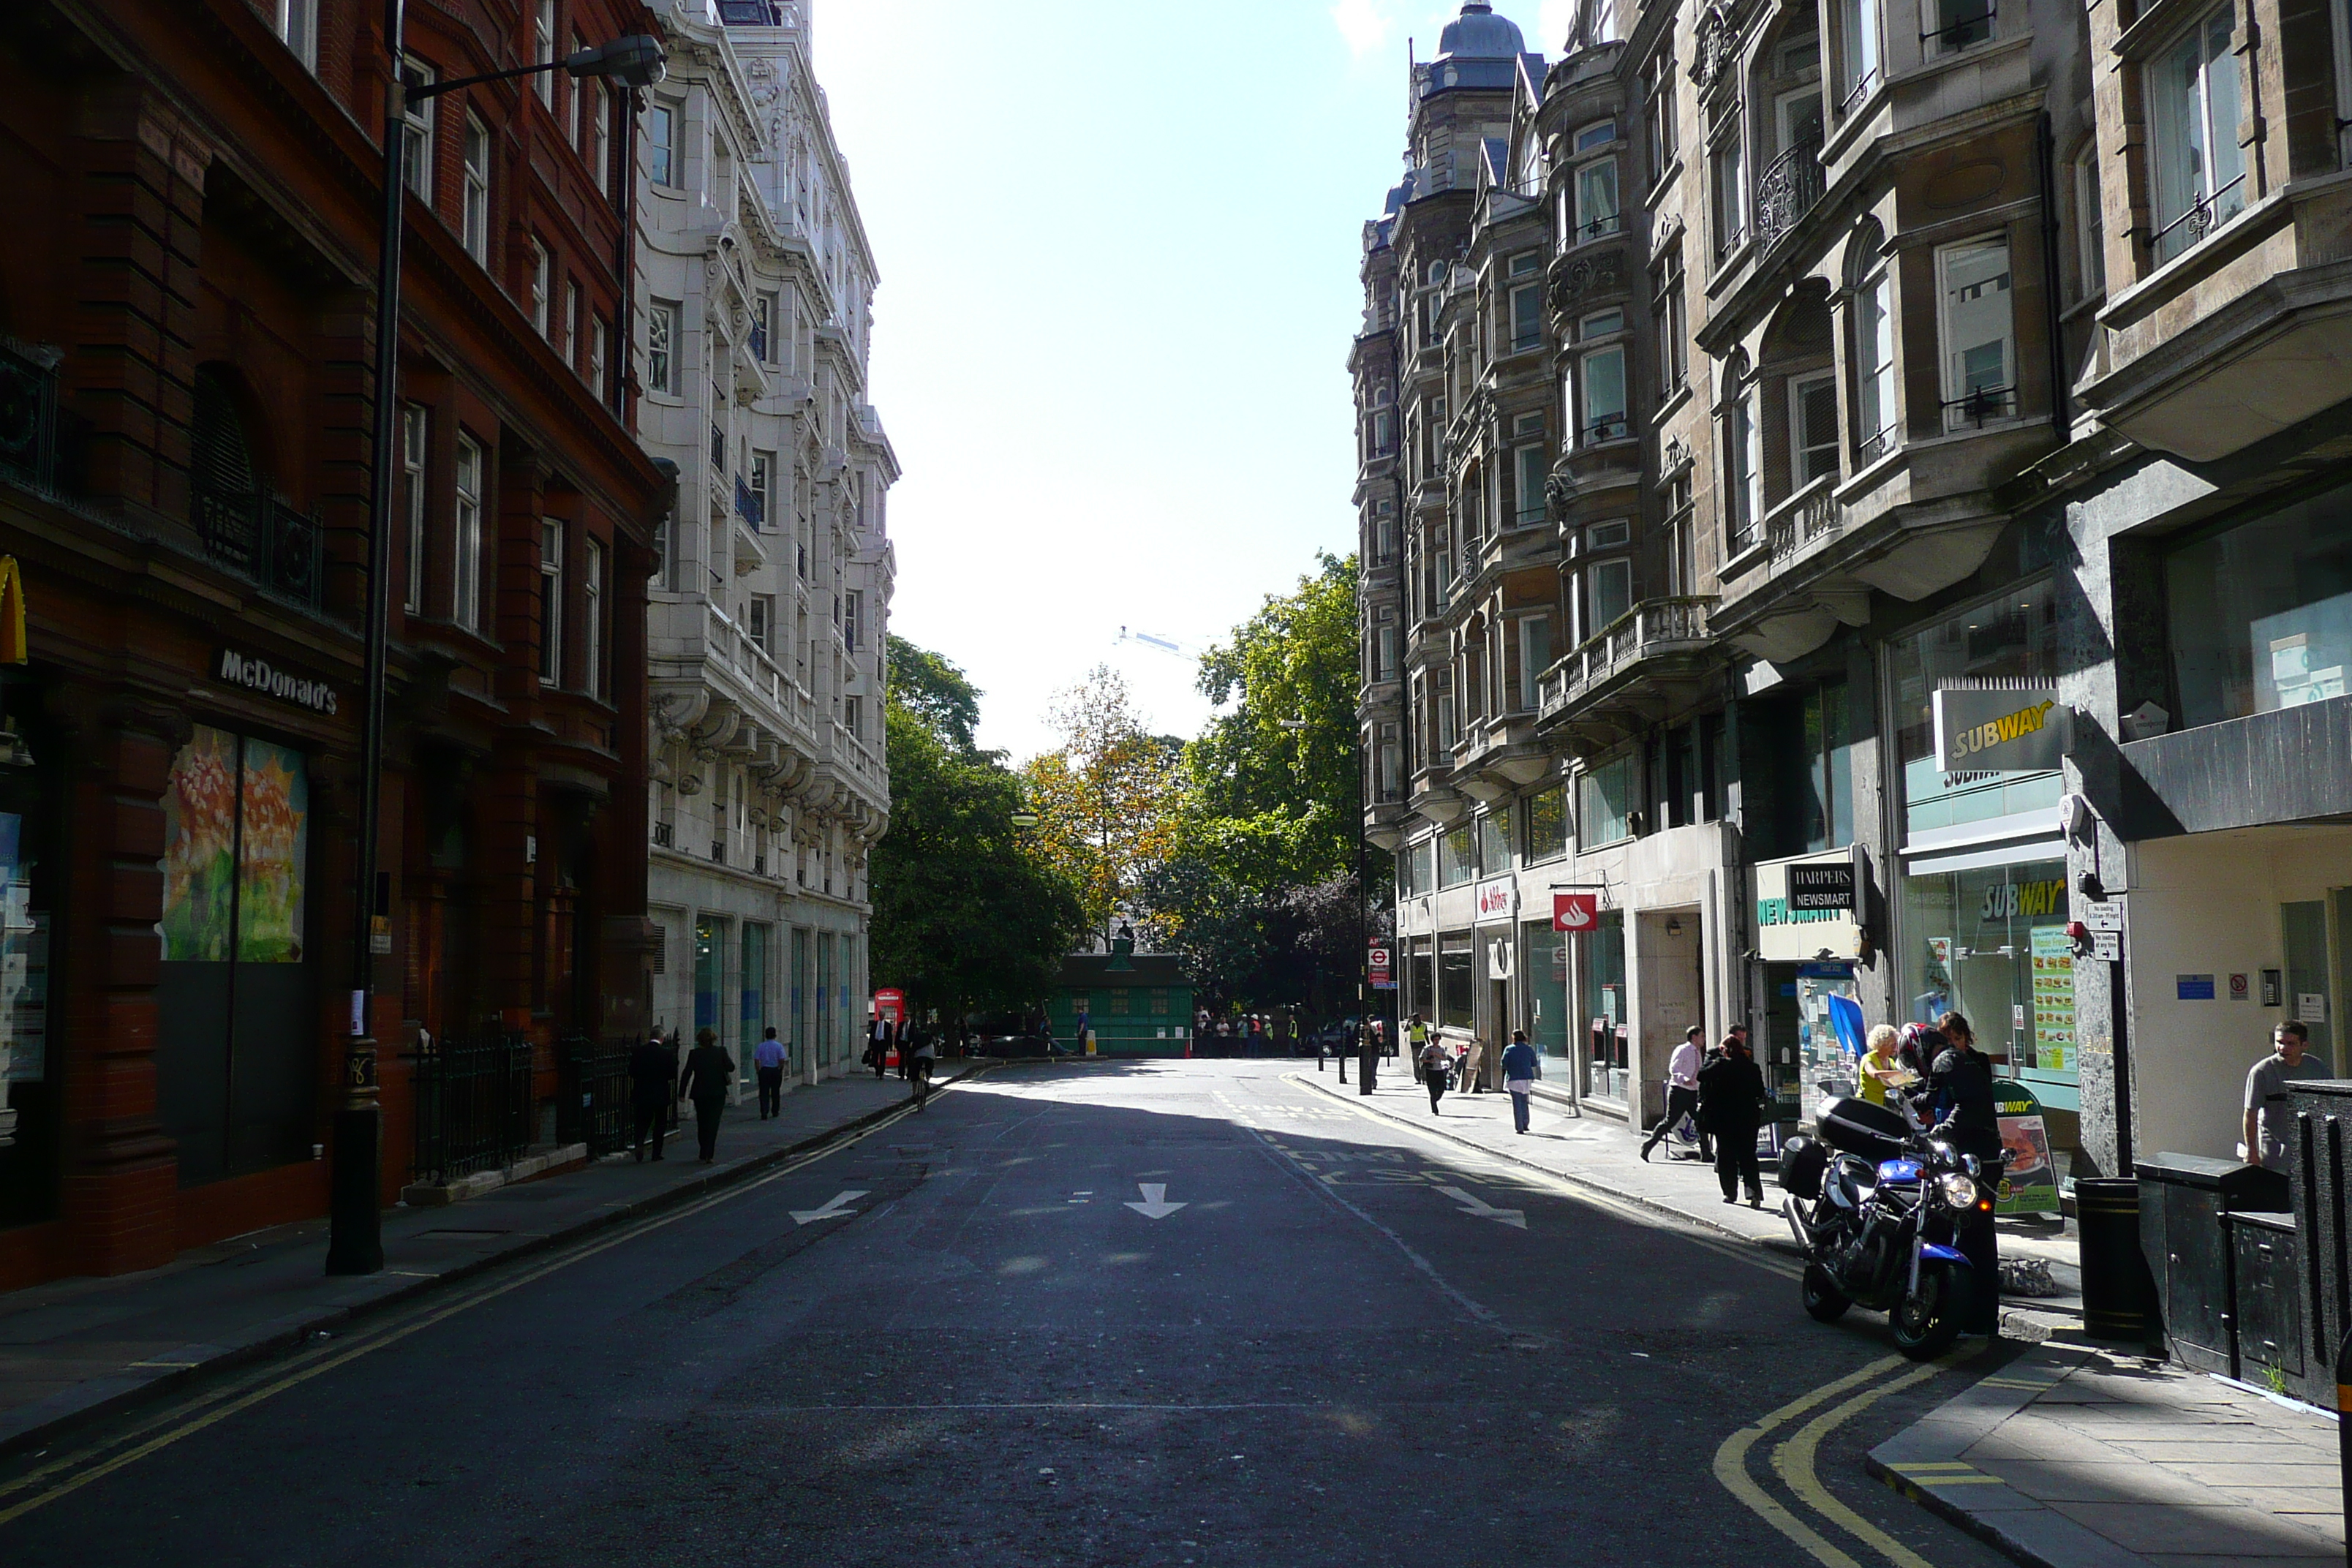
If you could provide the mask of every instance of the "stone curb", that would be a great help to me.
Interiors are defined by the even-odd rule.
[[[875,1109],[793,1143],[591,1215],[562,1228],[519,1237],[511,1246],[386,1290],[362,1301],[298,1311],[259,1323],[246,1337],[223,1344],[179,1347],[191,1359],[165,1362],[90,1380],[0,1415],[0,1457],[51,1442],[78,1427],[170,1392],[205,1374],[225,1371],[291,1351],[321,1331],[346,1327],[489,1269],[705,1196],[905,1112],[911,1100]],[[938,1081],[935,1091],[989,1070],[995,1064],[983,1059]]]
[[[2082,1364],[2089,1352],[2042,1345],[1995,1370],[1865,1456],[1864,1470],[1896,1492],[2032,1568],[2153,1568],[2147,1559],[2128,1551],[2000,1479],[1973,1468],[1961,1456]]]

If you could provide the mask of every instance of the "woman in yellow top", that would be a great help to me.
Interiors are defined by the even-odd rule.
[[[1885,1105],[1887,1101],[1887,1086],[1884,1075],[1906,1071],[1896,1055],[1899,1038],[1896,1029],[1881,1024],[1871,1030],[1867,1038],[1867,1047],[1860,1064],[1859,1085],[1863,1097],[1871,1103]]]

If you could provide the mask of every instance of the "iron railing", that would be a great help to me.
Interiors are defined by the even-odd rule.
[[[1820,135],[1808,135],[1786,149],[1767,166],[1757,184],[1754,198],[1753,233],[1759,251],[1768,248],[1809,212],[1824,193],[1824,172],[1819,160],[1823,142]]]
[[[438,1183],[509,1164],[532,1144],[536,1121],[532,1099],[533,1047],[523,1035],[499,1032],[471,1038],[446,1038],[431,1043],[415,1056],[415,1142],[412,1170],[416,1182]]]
[[[634,1132],[628,1073],[629,1042],[598,1042],[574,1036],[560,1043],[560,1089],[557,1140],[561,1143],[585,1143],[591,1159],[629,1148]]]

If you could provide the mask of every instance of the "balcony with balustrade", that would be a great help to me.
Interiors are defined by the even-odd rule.
[[[1724,660],[1713,638],[1709,620],[1716,600],[1703,596],[1676,596],[1645,600],[1556,662],[1540,677],[1535,729],[1548,742],[1583,757],[1592,756],[1701,698]]]

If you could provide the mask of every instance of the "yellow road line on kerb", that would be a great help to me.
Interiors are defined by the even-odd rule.
[[[365,1338],[333,1350],[299,1352],[312,1359],[280,1375],[261,1374],[185,1402],[126,1433],[86,1447],[0,1486],[0,1498],[72,1471],[47,1489],[0,1510],[3,1526],[184,1438],[318,1376],[593,1256],[658,1229],[692,1217],[798,1172],[898,1122],[917,1109],[911,1100],[892,1114],[766,1173],[667,1213],[629,1224],[608,1236],[578,1246],[505,1280],[467,1292],[457,1299],[417,1310],[416,1315],[368,1332]],[[125,1439],[152,1432],[158,1435],[77,1472],[77,1468]],[[984,1068],[932,1089],[933,1099],[981,1075]]]
[[[1802,1395],[1730,1436],[1717,1450],[1712,1467],[1717,1481],[1747,1508],[1828,1568],[1862,1568],[1854,1558],[1819,1534],[1766,1492],[1747,1472],[1747,1457],[1755,1443],[1782,1425],[1827,1400],[1904,1365],[1904,1357],[1887,1356]]]

